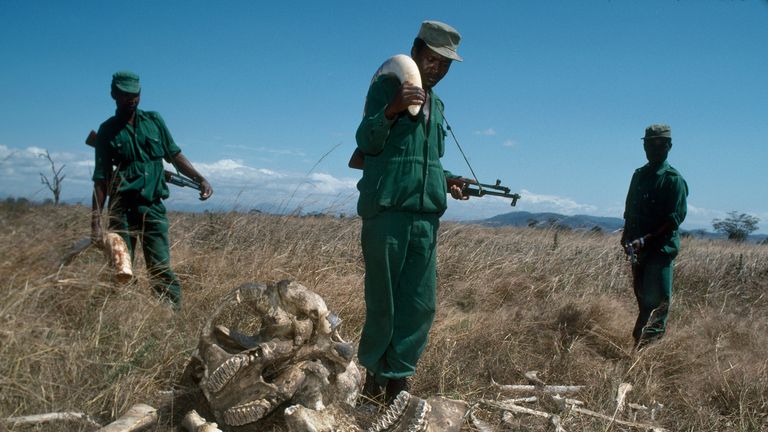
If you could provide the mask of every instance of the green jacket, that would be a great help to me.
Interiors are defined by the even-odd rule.
[[[116,172],[109,189],[111,195],[120,194],[124,199],[130,197],[140,197],[147,202],[153,202],[169,197],[169,191],[164,178],[163,158],[170,163],[174,156],[180,152],[161,116],[156,112],[137,110],[134,125],[124,124],[113,116],[100,125],[95,149],[95,166],[92,180],[109,180],[112,173],[112,166],[116,167]]]
[[[401,85],[397,78],[385,75],[377,78],[370,86],[366,100],[365,112],[356,134],[357,147],[365,154],[363,176],[357,186],[360,193],[357,208],[358,214],[364,218],[372,217],[385,210],[442,214],[447,208],[447,193],[446,176],[453,176],[442,168],[440,158],[444,155],[446,131],[443,127],[443,103],[435,93],[430,90],[430,117],[427,123],[422,111],[414,119],[406,111],[393,120],[388,120],[383,111]]]
[[[687,204],[688,186],[682,175],[665,161],[660,167],[654,169],[647,164],[634,172],[627,195],[624,215],[625,223],[625,236],[628,241],[652,232],[656,230],[666,221],[672,221],[674,230],[662,237],[651,239],[643,250],[647,252],[658,252],[675,257],[679,251],[680,239],[678,228],[685,218],[687,213]]]

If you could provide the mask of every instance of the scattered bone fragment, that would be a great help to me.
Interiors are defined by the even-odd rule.
[[[289,432],[331,432],[336,431],[337,420],[333,414],[328,410],[317,411],[298,404],[289,407],[284,410],[284,416]]]
[[[428,423],[427,432],[460,432],[464,417],[469,408],[467,402],[460,400],[455,400],[442,397],[431,397],[427,399],[427,403],[431,408],[427,415]]]
[[[554,431],[557,432],[567,432],[562,426],[560,417],[557,415],[551,415],[549,419],[551,425],[554,426]]]
[[[181,423],[181,425],[187,432],[223,432],[216,423],[211,422],[207,422],[207,420],[199,415],[196,410],[192,410],[186,414]]]
[[[128,411],[115,421],[98,430],[97,432],[136,432],[150,427],[156,424],[158,419],[157,410],[149,405],[143,404],[135,404]]]
[[[625,405],[626,394],[632,390],[633,386],[628,383],[621,383],[618,388],[616,400],[616,412],[618,413],[624,411]]]
[[[102,425],[86,414],[81,412],[60,412],[56,413],[49,413],[15,417],[10,417],[3,420],[3,422],[11,427],[30,425],[36,425],[53,422],[64,421],[75,421],[84,423],[95,427],[100,428]]]
[[[524,374],[525,378],[529,381],[529,383],[535,386],[545,386],[546,384],[544,381],[539,378],[538,377],[538,371],[529,371]]]
[[[477,430],[479,432],[494,432],[494,429],[491,425],[479,418],[475,414],[475,409],[478,405],[475,405],[470,408],[469,412],[469,416],[471,421],[473,425]]]
[[[653,432],[668,432],[668,430],[658,426],[623,420],[615,419],[610,416],[583,408],[574,406],[570,409],[572,413],[578,413],[606,420],[624,426],[636,428],[643,430],[649,430]]]
[[[538,391],[540,392],[558,394],[573,393],[581,391],[584,387],[580,385],[571,386],[565,385],[546,385],[542,386],[528,385],[512,385],[500,384],[491,379],[492,385],[502,392],[533,392]]]

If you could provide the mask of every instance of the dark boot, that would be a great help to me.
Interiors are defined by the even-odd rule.
[[[368,372],[366,374],[364,385],[362,391],[362,398],[360,402],[362,404],[373,402],[381,402],[383,395],[384,391],[381,385],[377,383],[374,375]]]
[[[390,379],[387,384],[386,389],[386,396],[385,400],[388,405],[392,403],[401,391],[409,391],[410,387],[407,378],[401,378],[397,379]]]

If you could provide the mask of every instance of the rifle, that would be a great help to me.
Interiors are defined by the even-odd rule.
[[[202,192],[202,188],[201,184],[180,174],[174,173],[165,169],[164,172],[165,182],[181,187],[189,187],[197,190]],[[95,147],[96,142],[97,138],[97,133],[93,130],[91,130],[85,141],[88,146]]]
[[[627,258],[633,266],[634,265],[638,263],[636,252],[633,246],[632,247],[632,242],[627,242],[624,247]]]
[[[520,195],[516,193],[510,193],[510,188],[500,184],[500,180],[497,179],[495,184],[469,183],[467,179],[459,178],[452,179],[447,179],[448,187],[455,185],[462,189],[462,194],[467,196],[482,197],[488,195],[512,199],[511,206],[515,206]]]

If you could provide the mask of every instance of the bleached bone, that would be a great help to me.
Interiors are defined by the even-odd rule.
[[[494,428],[490,424],[480,419],[475,415],[474,411],[477,405],[472,406],[469,411],[469,416],[472,423],[476,429],[480,432],[494,432]]]
[[[598,418],[609,421],[624,426],[632,427],[645,430],[649,430],[653,432],[668,432],[668,430],[658,426],[646,424],[615,419],[610,416],[583,408],[575,406],[571,408],[571,413],[578,413]]]
[[[535,386],[545,386],[546,384],[544,381],[539,378],[538,377],[538,371],[529,371],[524,374],[525,378],[529,381],[529,383]]]
[[[186,414],[181,423],[182,427],[189,432],[223,432],[216,423],[211,422],[207,422],[205,418],[201,417],[196,410],[192,410]]]
[[[381,75],[393,75],[397,77],[402,84],[407,81],[416,86],[422,87],[422,83],[419,71],[417,65],[411,57],[403,54],[398,54],[386,60],[378,69],[372,77],[371,84]],[[418,114],[422,106],[420,105],[412,105],[408,107],[409,113],[414,116]]]
[[[617,392],[616,403],[616,413],[623,412],[625,407],[625,401],[627,393],[632,390],[633,386],[628,383],[621,383],[618,388]]]
[[[427,415],[428,424],[427,428],[427,432],[459,432],[463,424],[466,415],[469,408],[467,403],[462,400],[456,400],[435,396],[427,399],[427,403],[431,408]]]
[[[292,405],[284,410],[284,416],[289,432],[332,432],[336,430],[337,419],[328,410],[318,411],[307,408],[301,405]]]
[[[95,427],[101,427],[101,424],[86,414],[81,412],[60,412],[58,413],[49,413],[33,415],[13,417],[6,418],[3,421],[12,427],[41,424],[45,423],[61,421],[76,421],[85,423]]]
[[[559,394],[580,392],[585,387],[581,385],[570,386],[564,385],[547,385],[543,386],[525,385],[504,385],[496,382],[491,378],[492,385],[504,392],[532,392],[537,391],[547,393]]]
[[[98,430],[97,432],[132,432],[141,430],[149,427],[157,423],[158,417],[157,410],[149,405],[143,404],[135,404],[128,411],[115,421]]]

